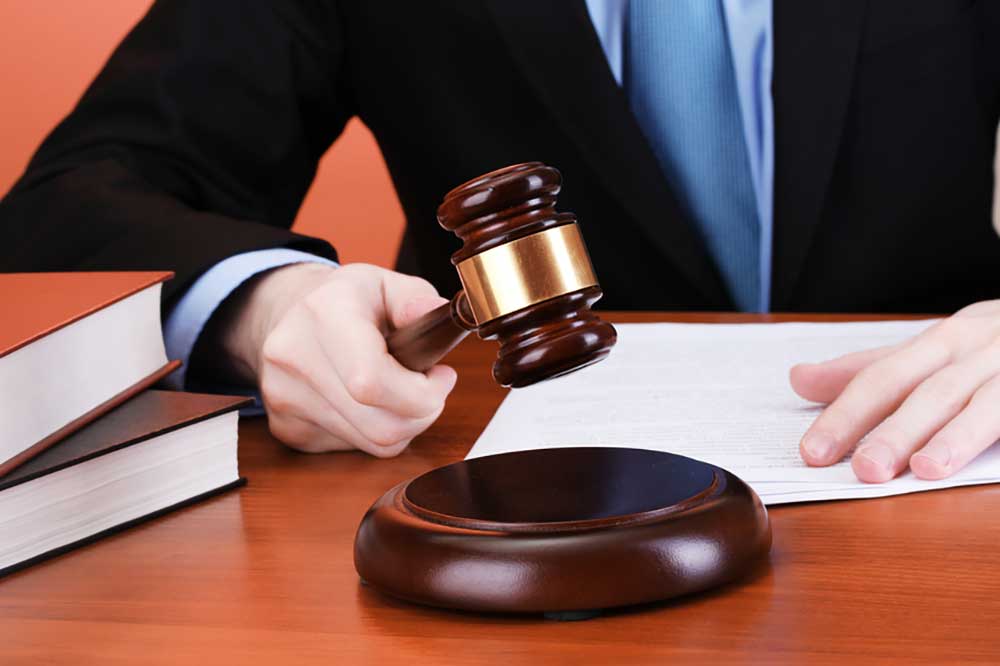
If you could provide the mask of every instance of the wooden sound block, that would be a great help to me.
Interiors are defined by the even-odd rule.
[[[431,471],[391,489],[370,508],[359,527],[355,543],[355,566],[362,579],[376,589],[394,597],[433,606],[474,611],[547,613],[566,620],[578,612],[651,602],[707,589],[742,577],[767,556],[772,538],[766,510],[757,495],[742,481],[723,469],[679,455],[636,449],[583,447],[524,451],[462,461]]]

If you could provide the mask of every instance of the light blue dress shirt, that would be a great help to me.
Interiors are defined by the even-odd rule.
[[[759,256],[760,264],[760,302],[764,311],[769,310],[773,232],[774,130],[772,100],[770,90],[772,77],[773,43],[772,0],[722,0],[729,44],[736,76],[738,97],[761,227]],[[586,0],[590,16],[613,74],[620,86],[623,80],[625,27],[628,0]],[[707,2],[717,0],[697,0]]]
[[[198,338],[214,312],[232,292],[249,279],[265,271],[295,263],[314,262],[337,266],[335,262],[310,254],[285,248],[278,248],[248,252],[232,256],[218,263],[198,278],[179,300],[163,324],[164,338],[168,358],[182,361],[183,365],[164,381],[169,387],[180,390],[185,389],[190,357]],[[226,392],[237,392],[236,387],[225,387]],[[212,387],[220,390],[224,387]]]
[[[770,91],[773,53],[772,0],[722,0],[736,76],[741,113],[760,220],[761,302],[766,310],[770,300],[770,279],[773,215],[774,132],[772,102]],[[185,364],[166,381],[175,389],[186,388],[186,371],[195,343],[214,312],[231,293],[248,279],[262,272],[294,263],[315,262],[337,265],[327,259],[289,249],[271,249],[245,253],[228,258],[213,267],[196,280],[178,302],[164,323],[164,337],[169,358],[180,360]],[[587,7],[611,69],[620,86],[622,81],[627,0],[586,0]]]

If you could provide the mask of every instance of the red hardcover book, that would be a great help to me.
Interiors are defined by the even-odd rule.
[[[53,444],[157,382],[180,365],[166,358],[160,320],[160,284],[174,275],[169,272],[22,273],[0,274],[0,309],[3,313],[3,324],[0,328],[0,477],[47,449]]]

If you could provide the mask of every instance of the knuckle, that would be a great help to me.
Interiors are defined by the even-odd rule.
[[[291,412],[294,406],[294,402],[282,391],[276,391],[269,385],[265,383],[261,387],[261,397],[268,413],[277,415],[284,414]]]
[[[996,335],[987,345],[984,351],[988,358],[1000,358],[1000,335]]]
[[[962,343],[966,336],[963,334],[959,335],[929,339],[923,346],[926,354],[937,360],[940,363],[947,362],[955,358],[958,353]]]
[[[447,396],[440,395],[435,391],[428,388],[414,395],[414,398],[407,415],[417,420],[425,420],[438,414],[444,407]]]
[[[297,446],[307,439],[305,430],[301,424],[297,422],[290,422],[284,419],[278,418],[268,418],[268,428],[271,434],[276,438],[287,444]]]
[[[376,404],[382,393],[382,388],[376,376],[369,371],[363,370],[359,370],[351,374],[345,382],[345,386],[352,399],[359,403],[370,406]]]
[[[430,295],[438,295],[437,289],[427,280],[419,276],[407,275],[405,277],[411,288],[414,292],[423,293]]]
[[[383,459],[396,457],[407,448],[411,440],[407,439],[391,447],[377,447],[370,452],[375,457]]]
[[[443,398],[435,400],[435,401],[431,408],[425,412],[422,418],[426,421],[428,426],[438,418],[444,410],[447,401]]]
[[[363,282],[371,280],[381,269],[379,267],[365,263],[351,263],[340,267],[337,272],[346,280]]]
[[[973,392],[969,402],[981,405],[995,405],[1000,397],[1000,374],[991,380],[980,386]]]
[[[400,423],[389,421],[371,426],[365,434],[369,441],[381,449],[394,447],[406,441],[410,438],[410,434],[407,428]]]
[[[928,338],[950,338],[967,330],[969,318],[961,316],[953,316],[943,319],[928,330]]]
[[[866,391],[875,391],[895,393],[899,391],[901,382],[909,383],[912,379],[912,362],[905,354],[894,354],[877,361],[860,371],[856,376],[852,384],[862,384]],[[911,385],[911,389],[916,387]]]
[[[850,383],[854,385],[861,385],[876,388],[881,388],[885,387],[893,381],[897,372],[895,364],[888,359],[885,359],[875,362],[859,371]]]
[[[309,316],[314,318],[322,314],[323,314],[323,299],[314,292],[306,295],[302,300],[302,308]]]
[[[937,409],[943,408],[950,411],[959,408],[965,404],[969,396],[966,385],[956,371],[950,369],[946,369],[939,372],[921,384],[914,392],[921,400],[933,403]]]
[[[280,365],[283,355],[283,350],[275,335],[271,335],[266,338],[261,350],[261,356],[264,362],[268,364]]]
[[[933,441],[935,445],[943,447],[953,452],[960,451],[969,445],[972,440],[973,434],[964,425],[956,424],[952,424],[946,429],[941,431],[934,436]]]
[[[324,317],[329,309],[328,300],[321,289],[310,293],[303,298],[301,303],[302,308],[311,319],[315,320]]]
[[[821,432],[832,441],[834,449],[840,450],[846,448],[847,441],[858,428],[858,420],[856,412],[850,407],[834,401],[816,419],[813,425],[814,432]]]
[[[260,397],[268,414],[280,415],[292,413],[296,407],[295,402],[286,390],[279,387],[272,381],[269,373],[264,373],[260,386]]]
[[[912,436],[910,432],[900,424],[897,418],[891,417],[883,422],[859,444],[859,449],[868,447],[877,444],[882,444],[894,450],[899,448],[904,445],[910,440]]]
[[[971,333],[970,326],[973,321],[966,317],[957,317],[953,316],[943,320],[930,328],[920,342],[926,353],[932,354],[938,358],[950,358],[968,339]]]
[[[420,420],[425,422],[428,427],[443,412],[446,402],[446,396],[433,396],[428,403],[424,405],[425,409],[421,413]]]
[[[286,366],[290,361],[292,357],[288,340],[283,328],[279,327],[273,331],[267,337],[261,347],[261,357],[266,364],[270,364],[281,367]]]

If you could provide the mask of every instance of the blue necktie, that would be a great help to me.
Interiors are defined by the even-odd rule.
[[[738,307],[746,312],[760,309],[760,227],[746,144],[743,131],[736,83],[721,0],[630,0],[627,21],[625,84],[634,113],[654,151],[665,174],[704,239]]]

